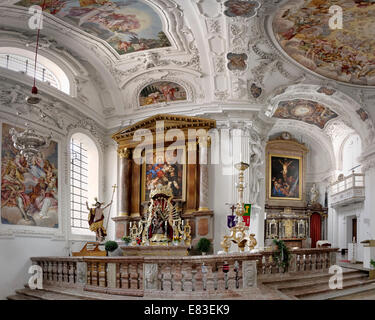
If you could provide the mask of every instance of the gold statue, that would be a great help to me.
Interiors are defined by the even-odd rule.
[[[173,196],[171,187],[168,185],[165,186],[159,185],[150,192],[150,203],[148,209],[148,214],[146,218],[131,226],[131,236],[134,244],[137,238],[142,245],[148,244],[153,245],[167,245],[172,242],[184,239],[186,245],[190,245],[191,241],[191,235],[190,237],[191,228],[189,224],[185,225],[175,204],[172,200]]]
[[[99,202],[97,198],[94,198],[95,202],[93,209],[88,206],[88,202],[86,200],[86,206],[89,211],[88,220],[90,230],[96,233],[97,240],[101,242],[104,240],[107,235],[106,229],[103,225],[104,221],[104,210],[109,207],[112,203],[114,201],[112,201],[106,206],[102,208],[103,203]]]

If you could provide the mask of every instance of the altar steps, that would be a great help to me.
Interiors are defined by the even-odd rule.
[[[304,300],[323,300],[337,298],[364,291],[375,289],[375,280],[369,280],[368,273],[356,270],[345,270],[343,274],[343,289],[333,290],[329,288],[329,280],[332,275],[326,273],[316,274],[308,274],[280,279],[276,279],[272,281],[269,280],[263,281],[263,284],[271,288],[275,289],[289,297]]]
[[[134,297],[122,296],[105,294],[85,291],[81,290],[50,286],[46,286],[41,290],[33,290],[28,287],[28,285],[25,285],[25,288],[16,290],[16,294],[7,297],[8,300],[122,300],[126,299],[127,300],[134,299]]]

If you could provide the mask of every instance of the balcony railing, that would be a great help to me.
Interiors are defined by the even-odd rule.
[[[330,202],[332,207],[345,205],[353,203],[364,201],[365,197],[365,174],[360,174],[354,173],[332,184],[330,190]]]

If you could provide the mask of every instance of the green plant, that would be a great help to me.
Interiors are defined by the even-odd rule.
[[[118,248],[118,246],[117,242],[113,241],[107,241],[105,244],[105,250],[108,252],[112,252]]]
[[[273,242],[278,247],[278,251],[274,254],[274,258],[279,266],[283,268],[284,270],[284,272],[286,272],[289,265],[289,262],[291,257],[290,252],[286,245],[284,241],[276,239],[274,239]]]
[[[374,260],[370,260],[372,261],[370,262],[374,269],[375,269],[375,261]]]
[[[123,239],[122,240],[127,244],[129,244],[132,240],[130,236],[125,236],[121,238]]]
[[[198,250],[201,252],[208,252],[210,248],[211,244],[211,241],[209,239],[205,238],[201,238],[198,243],[197,246]]]

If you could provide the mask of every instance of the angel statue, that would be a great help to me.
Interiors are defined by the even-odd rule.
[[[310,191],[310,198],[311,204],[314,204],[318,202],[319,196],[319,192],[317,188],[316,189],[316,184],[314,183]]]
[[[103,225],[104,221],[104,210],[109,207],[112,203],[114,201],[112,201],[106,206],[102,208],[103,203],[99,202],[97,198],[94,198],[95,202],[93,209],[88,206],[88,202],[86,200],[86,206],[89,211],[88,219],[89,227],[90,230],[96,233],[97,240],[101,242],[104,240],[107,235],[106,229],[105,229]]]

